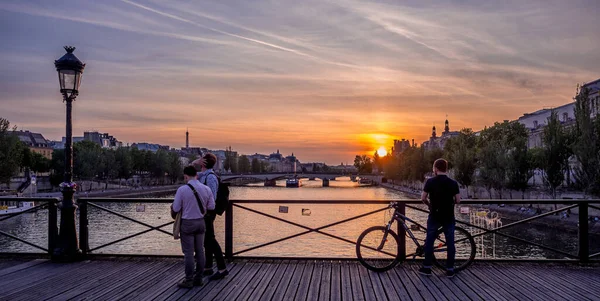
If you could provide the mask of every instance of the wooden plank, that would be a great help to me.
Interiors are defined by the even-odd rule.
[[[167,263],[163,261],[159,261],[158,264],[147,264],[143,272],[136,277],[132,277],[122,281],[115,286],[114,285],[112,289],[103,291],[92,298],[85,298],[88,300],[113,300],[119,297],[120,293],[124,291],[128,293],[147,281],[152,278],[160,275],[168,266],[172,266],[174,263]]]
[[[365,291],[365,295],[367,300],[388,300],[387,296],[385,292],[385,289],[379,275],[374,272],[369,270],[362,266],[358,266],[358,271],[362,280],[363,286],[363,291]]]
[[[484,300],[493,300],[504,301],[508,299],[498,294],[498,292],[492,289],[485,283],[480,279],[473,274],[468,271],[476,267],[472,265],[469,269],[461,271],[454,277],[454,281],[460,281],[462,282]]]
[[[445,276],[438,276],[438,280],[454,293],[455,296],[458,297],[458,300],[482,300],[484,297],[480,296],[463,282],[459,280],[459,275],[457,274],[452,278],[448,278]]]
[[[235,300],[239,294],[249,283],[261,268],[263,266],[263,262],[257,262],[255,263],[251,263],[244,268],[244,274],[239,275],[214,298],[214,300]]]
[[[85,293],[72,299],[74,300],[93,300],[101,297],[107,294],[113,290],[119,290],[125,285],[129,283],[134,280],[141,278],[155,267],[160,265],[159,261],[147,263],[148,262],[138,262],[130,269],[126,270],[123,274],[116,278],[112,281],[108,283],[103,287],[98,287]]]
[[[546,269],[541,269],[539,266],[534,268],[530,266],[526,267],[514,266],[511,268],[516,271],[515,274],[521,276],[521,279],[527,279],[536,283],[543,288],[544,293],[550,298],[554,297],[554,298],[563,300],[567,299],[580,298],[594,299],[598,297],[596,289],[592,291],[588,290],[589,286],[584,283],[580,285],[579,280],[574,281],[570,281],[569,277],[560,277],[553,273],[553,271]],[[548,294],[548,292],[554,292],[554,294]]]
[[[371,271],[368,272],[373,274],[378,275],[385,289],[385,293],[389,300],[410,300],[412,299],[403,283],[403,281],[397,277],[397,274],[393,271],[387,271],[383,273],[379,273]]]
[[[123,282],[136,277],[146,271],[149,265],[158,264],[158,262],[154,263],[140,262],[135,261],[129,263],[129,266],[120,273],[119,273],[117,277],[108,277],[99,282],[101,284],[90,288],[84,286],[86,291],[78,291],[80,293],[70,299],[73,300],[80,300],[88,298],[92,298],[99,294],[103,294],[105,290],[109,289],[113,289],[117,286]]]
[[[258,300],[271,300],[273,296],[278,289],[280,283],[285,274],[289,273],[293,273],[293,266],[291,266],[287,260],[283,260],[279,265],[275,274],[271,280],[268,284],[264,292],[260,295],[257,294],[250,297],[254,298],[258,298]]]
[[[88,264],[82,265],[81,268],[75,269],[59,274],[34,284],[19,291],[14,292],[12,296],[7,297],[15,301],[22,300],[39,300],[49,298],[72,289],[89,281],[98,275],[110,269],[112,263],[104,262],[92,262]]]
[[[182,300],[199,299],[209,300],[218,294],[237,277],[241,274],[243,270],[247,263],[241,262],[235,262],[227,266],[229,272],[228,276],[222,279],[213,281],[208,281],[201,287],[195,287],[190,290],[185,289],[181,289],[176,286],[169,288],[166,292],[174,290],[176,291],[168,298],[180,296],[178,298]],[[155,300],[165,300],[167,297],[163,298],[155,298]]]
[[[565,300],[560,297],[560,291],[558,295],[552,294],[547,294],[549,293],[548,289],[553,290],[552,288],[546,287],[546,283],[542,283],[523,274],[512,264],[508,265],[506,264],[501,267],[498,267],[494,264],[489,263],[488,271],[497,271],[493,274],[498,275],[502,274],[506,277],[510,278],[516,282],[520,283],[520,287],[514,287],[511,293],[517,298],[519,291],[523,294],[528,296],[528,298],[538,300],[545,300],[549,299],[554,300]]]
[[[94,279],[83,284],[80,284],[73,288],[67,291],[54,296],[46,301],[51,301],[68,300],[85,293],[90,290],[96,287],[101,287],[106,286],[106,282],[112,279],[117,278],[113,275],[119,275],[123,271],[129,269],[133,264],[129,262],[129,263],[120,264],[113,268],[107,269],[106,273],[94,278]]]
[[[157,296],[161,294],[170,287],[174,286],[177,280],[184,278],[185,271],[183,262],[179,261],[180,262],[175,263],[174,267],[162,274],[162,280],[156,283],[147,289],[139,289],[133,292],[129,295],[124,297],[123,299],[133,301],[152,300]]]
[[[393,269],[394,271],[407,287],[410,294],[415,299],[419,299],[413,296],[420,296],[426,300],[434,300],[435,298],[433,294],[424,286],[422,280],[417,278],[428,276],[416,275],[411,272],[406,271],[410,269],[409,265],[405,264],[404,266],[400,266]]]
[[[332,300],[331,296],[332,282],[332,265],[331,261],[323,262],[322,268],[321,277],[320,281],[318,297],[315,299],[310,298],[312,295],[309,294],[309,300],[328,300]]]
[[[247,297],[247,299],[243,299],[239,298],[241,300],[258,300],[265,293],[267,289],[269,284],[277,275],[281,275],[281,270],[285,271],[285,266],[281,266],[281,261],[277,260],[272,262],[264,276],[261,280],[255,287],[253,291]]]
[[[38,265],[41,264],[49,262],[49,260],[45,259],[36,259],[34,260],[33,260],[15,265],[8,266],[4,268],[0,269],[0,279],[6,279],[6,275],[24,270]]]
[[[298,289],[303,272],[306,268],[306,262],[302,261],[300,261],[299,263],[298,261],[296,268],[284,295],[282,300],[292,300],[295,296]]]
[[[421,265],[411,264],[407,266],[409,266],[412,273],[422,281],[425,286],[429,288],[433,295],[436,295],[438,299],[457,300],[466,300],[465,298],[461,299],[457,297],[455,293],[444,284],[440,278],[448,280],[445,274],[446,271],[435,270],[430,277],[419,277],[421,276],[418,271]]]
[[[538,290],[534,287],[520,282],[522,281],[515,281],[515,276],[509,274],[504,271],[495,268],[491,265],[485,265],[484,270],[483,268],[477,269],[469,269],[473,274],[481,279],[485,280],[485,282],[504,296],[513,296],[508,299],[515,298],[519,300],[539,300],[537,295],[527,293],[528,290]]]
[[[347,262],[342,262],[340,263],[341,269],[340,277],[341,281],[341,296],[342,300],[346,301],[350,301],[353,300],[353,296],[352,285],[350,275],[349,266]]]
[[[263,287],[267,284],[261,285],[261,284],[266,281],[268,282],[277,268],[277,264],[272,261],[273,260],[269,260],[264,262],[257,272],[250,280],[244,289],[240,291],[236,298],[238,300],[248,300],[250,295],[256,290],[258,286]],[[230,294],[229,299],[233,299]]]
[[[338,301],[342,300],[341,277],[341,265],[339,261],[332,263],[330,294],[330,296],[331,300]],[[328,299],[324,299],[322,300],[326,300]]]
[[[323,274],[324,268],[324,261],[318,261],[313,263],[314,267],[310,282],[308,288],[307,295],[305,299],[310,301],[319,299],[319,293],[322,281]]]
[[[304,270],[300,278],[300,282],[299,282],[297,291],[294,297],[294,300],[302,300],[302,301],[306,300],[308,294],[309,286],[311,282],[313,274],[313,271],[315,267],[314,262],[306,262],[305,265]]]
[[[170,281],[163,276],[168,273],[169,273],[175,269],[180,267],[177,263],[172,260],[164,263],[166,265],[157,267],[153,272],[149,273],[146,277],[134,282],[118,291],[103,297],[112,300],[122,299],[127,300],[131,300],[131,298],[126,296],[132,293],[150,290],[157,284],[164,281]]]
[[[289,267],[283,275],[281,280],[278,285],[273,295],[272,300],[283,300],[283,297],[285,294],[292,277],[295,273],[295,270],[301,268],[301,266],[299,266],[295,263],[290,262],[289,264],[288,262]],[[271,300],[271,298],[267,299],[260,298],[262,299],[260,300]]]
[[[419,266],[415,264],[409,264],[404,266],[407,268],[401,270],[406,274],[407,277],[411,279],[417,288],[421,291],[428,291],[432,295],[435,300],[448,300],[448,297],[442,293],[439,289],[434,283],[434,275],[430,276],[425,276],[418,274],[417,270]]]
[[[18,273],[5,276],[4,278],[9,278],[14,280],[2,283],[2,287],[4,288],[0,294],[0,297],[7,296],[23,291],[29,290],[36,285],[42,285],[53,279],[62,277],[61,273],[72,272],[82,269],[90,263],[88,260],[84,262],[64,264],[48,264],[38,265],[38,268],[31,270],[27,269],[23,270]]]

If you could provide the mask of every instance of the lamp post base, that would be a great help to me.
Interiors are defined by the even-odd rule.
[[[65,183],[60,184],[63,196],[63,200],[59,207],[61,214],[61,216],[58,243],[58,247],[54,249],[52,259],[54,260],[66,262],[78,261],[83,259],[83,255],[78,245],[75,220],[77,207],[73,201],[73,195],[76,187],[76,183]]]

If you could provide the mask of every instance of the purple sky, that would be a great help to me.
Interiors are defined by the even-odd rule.
[[[600,11],[597,1],[334,1],[327,0],[283,1],[112,1],[1,1],[0,9],[0,115],[21,128],[41,132],[49,139],[58,139],[64,135],[64,113],[53,61],[64,54],[63,45],[76,45],[75,54],[87,64],[79,96],[76,102],[74,132],[80,136],[85,129],[108,132],[125,142],[150,142],[179,147],[184,146],[186,126],[190,129],[192,146],[222,149],[229,145],[243,153],[270,153],[279,148],[286,156],[293,151],[301,161],[351,162],[355,154],[372,152],[381,146],[391,147],[392,139],[415,138],[419,143],[428,138],[433,124],[441,128],[447,113],[453,131],[467,126],[477,130],[496,121],[518,118],[523,113],[572,101],[577,84],[600,78]]]

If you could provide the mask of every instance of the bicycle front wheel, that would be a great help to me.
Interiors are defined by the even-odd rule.
[[[476,253],[476,246],[473,238],[468,231],[459,227],[455,227],[455,253],[454,270],[459,271],[464,269],[470,265],[474,260]],[[446,243],[446,238],[442,230],[440,229],[437,234],[434,244],[434,261],[435,265],[444,270],[448,268],[447,255],[448,249]]]
[[[359,237],[356,246],[357,258],[361,264],[370,270],[377,272],[384,272],[394,267],[400,261],[399,254],[399,240],[397,234],[383,226],[377,226],[366,229]]]

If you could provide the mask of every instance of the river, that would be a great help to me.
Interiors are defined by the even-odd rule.
[[[347,178],[340,178],[336,181],[330,181],[330,187],[322,187],[322,181],[302,180],[302,188],[285,188],[285,181],[279,181],[276,187],[264,187],[261,183],[231,188],[231,199],[272,200],[388,200],[405,199],[409,197],[400,192],[380,187],[361,186]],[[244,204],[244,206],[287,220],[313,228],[325,225],[381,208],[386,205],[341,205],[319,204],[288,205],[287,213],[280,212],[279,204]],[[355,258],[355,245],[317,233],[311,233],[241,254],[247,256],[340,257]],[[234,252],[240,251],[307,230],[238,208],[234,208]],[[476,239],[478,247],[477,256],[481,258],[564,258],[563,255],[501,236],[489,234]],[[90,249],[147,229],[148,228],[89,206]],[[94,251],[99,253],[181,255],[180,243],[169,236],[155,230],[131,239]],[[573,254],[577,253],[577,231],[573,229],[557,229],[549,226],[525,224],[506,229],[502,232]],[[35,213],[25,214],[0,222],[1,230],[42,246],[47,246],[47,210],[41,210]],[[154,226],[171,221],[167,204],[152,204],[104,203],[103,206]],[[390,211],[382,212],[325,229],[322,231],[354,242],[363,230],[371,226],[385,224],[389,219]],[[0,248],[2,252],[38,252],[40,250],[4,236],[0,236]],[[216,223],[216,235],[224,249],[224,217],[218,217]],[[426,214],[409,208],[405,211],[407,216],[425,224]],[[491,226],[510,223],[512,219],[504,218],[500,214],[500,218],[483,220],[486,225]],[[470,215],[464,214],[457,207],[456,215],[459,220],[469,221],[478,209],[471,208]],[[600,247],[597,239],[591,239],[592,253]],[[411,241],[407,241],[407,253],[415,249]],[[164,229],[171,232],[171,225]]]

